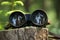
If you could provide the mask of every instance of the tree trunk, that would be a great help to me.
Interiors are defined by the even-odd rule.
[[[26,12],[29,12],[30,2],[30,0],[25,0],[24,5]]]
[[[47,28],[43,28],[42,29],[40,28],[34,27],[30,27],[26,28],[28,27],[25,28],[13,29],[6,30],[2,31],[0,31],[0,40],[47,40],[48,36],[46,35],[48,35]]]
[[[60,0],[54,0],[54,5],[56,12],[57,18],[60,22]]]

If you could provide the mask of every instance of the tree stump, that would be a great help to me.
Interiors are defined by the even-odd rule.
[[[4,30],[0,31],[0,40],[48,40],[48,32],[47,28],[34,27],[25,27],[27,28],[22,28],[12,29]]]

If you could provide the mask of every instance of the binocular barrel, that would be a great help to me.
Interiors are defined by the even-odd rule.
[[[9,19],[9,23],[13,26],[15,27],[19,27],[23,25],[25,22],[26,21],[25,18],[24,14],[22,12],[16,11],[17,12],[13,12],[10,16]]]
[[[32,23],[39,26],[43,26],[48,24],[48,19],[46,13],[42,10],[38,10],[34,11],[31,15],[31,19]]]

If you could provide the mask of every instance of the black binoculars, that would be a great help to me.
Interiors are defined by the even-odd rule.
[[[17,28],[19,28],[27,26],[33,26],[42,27],[46,27],[46,26],[48,23],[48,18],[46,14],[43,10],[36,10],[31,14],[23,14],[23,13],[18,11],[12,12],[12,13],[9,17],[9,21],[10,27]]]

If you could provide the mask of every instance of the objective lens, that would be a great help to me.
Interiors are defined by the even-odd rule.
[[[31,16],[31,21],[36,25],[37,25],[41,26],[46,24],[48,20],[47,21],[47,16],[45,12],[41,10],[37,10],[33,12]]]
[[[9,20],[11,25],[15,26],[13,27],[18,27],[22,26],[25,22],[25,18],[24,14],[20,13],[22,12],[17,11],[15,12],[14,12],[10,15]]]

